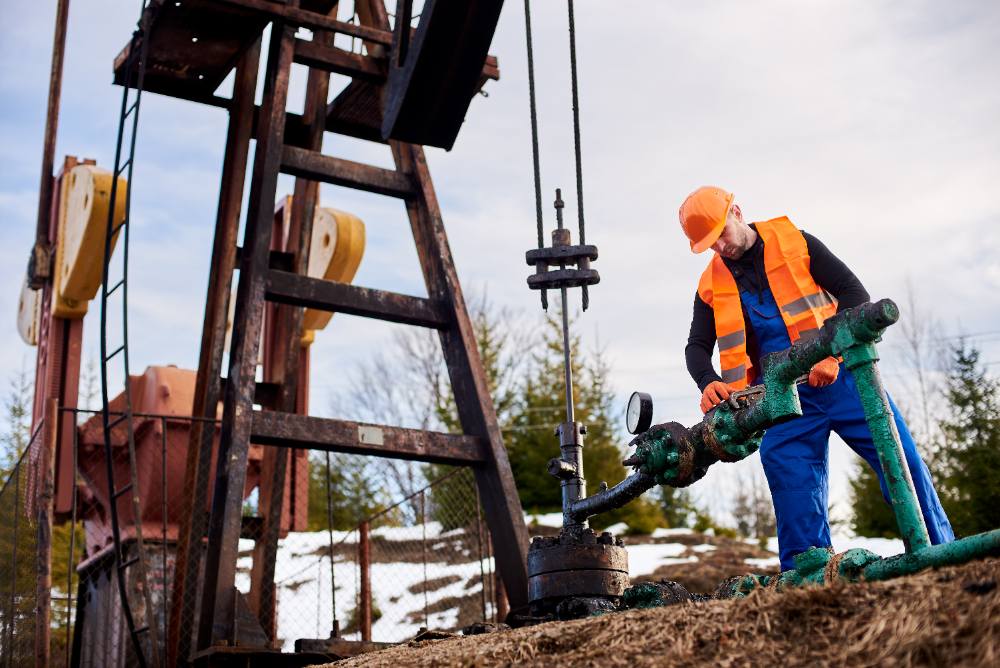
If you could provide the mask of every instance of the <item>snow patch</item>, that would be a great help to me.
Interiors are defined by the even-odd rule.
[[[382,614],[372,625],[372,638],[381,641],[401,641],[413,637],[421,626],[438,629],[453,629],[459,622],[459,601],[472,597],[479,601],[482,590],[481,574],[488,576],[494,569],[493,559],[485,559],[481,562],[474,556],[464,563],[450,563],[444,560],[435,561],[435,549],[462,537],[463,529],[443,531],[439,522],[427,522],[426,527],[382,527],[372,530],[371,535],[383,539],[385,546],[394,542],[419,541],[425,536],[436,539],[425,566],[420,562],[372,562],[371,569],[373,608]],[[326,531],[313,532],[293,532],[280,541],[275,565],[278,594],[278,636],[285,651],[292,651],[295,638],[327,638],[332,626],[333,610],[330,565],[328,554],[329,536]],[[353,615],[359,597],[358,566],[354,554],[358,539],[357,531],[334,531],[334,542],[337,548],[333,574],[336,585],[336,615],[343,629]],[[236,588],[244,594],[249,591],[252,541],[240,540],[240,548],[246,555],[237,560]],[[423,583],[446,578],[456,580],[444,586],[423,592]]]
[[[691,529],[681,527],[683,528],[658,528],[653,531],[651,535],[654,538],[670,537],[680,535],[689,535],[695,532]]]
[[[697,562],[698,557],[677,558],[687,550],[688,546],[677,543],[667,543],[663,544],[655,544],[633,545],[628,546],[629,573],[630,577],[636,577],[642,575],[649,575],[661,566]]]
[[[525,519],[528,526],[542,526],[554,528],[561,528],[563,524],[563,517],[561,512],[528,515],[527,513]]]
[[[772,570],[780,566],[780,557],[774,556],[775,557],[759,558],[745,558],[743,562],[754,568],[761,569]]]
[[[861,548],[866,549],[882,557],[894,556],[905,552],[903,541],[899,539],[873,538],[841,534],[833,536],[832,542],[835,552],[839,553],[854,548]]]

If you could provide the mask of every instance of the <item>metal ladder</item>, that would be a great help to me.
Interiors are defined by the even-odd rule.
[[[102,411],[105,457],[113,543],[114,565],[122,608],[137,661],[140,666],[160,667],[159,632],[154,617],[145,551],[141,529],[141,510],[138,484],[130,386],[128,339],[128,270],[131,191],[139,113],[145,73],[146,47],[148,43],[143,37],[150,15],[145,12],[149,0],[141,0],[140,5],[140,22],[130,41],[121,106],[104,250],[100,324]],[[112,432],[122,424],[126,430],[129,480],[121,486],[115,481]],[[125,495],[130,496],[136,553],[129,558],[123,551],[121,527],[119,521],[118,500]],[[121,413],[112,416],[109,403],[109,366],[119,362],[123,374],[124,404]],[[113,298],[121,302],[121,342],[109,350],[109,309]],[[141,611],[135,610],[129,600],[126,573],[129,568],[134,568],[142,588],[144,601]],[[115,237],[120,233],[122,237],[122,248],[116,263],[112,255]],[[119,222],[115,216],[117,198],[124,196],[124,218]],[[118,180],[123,174],[126,178],[125,193],[119,192]],[[143,644],[143,636],[148,637],[148,651]]]
[[[486,511],[506,552],[498,564],[515,605],[527,590],[523,517],[476,346],[423,151],[421,146],[389,140],[396,169],[385,169],[323,154],[319,150],[327,112],[325,89],[317,106],[308,102],[301,118],[305,133],[290,144],[285,132],[289,73],[293,61],[309,66],[311,82],[335,72],[361,78],[371,75],[374,60],[342,52],[318,42],[296,39],[296,23],[278,18],[272,24],[263,99],[255,127],[257,140],[243,246],[239,254],[239,279],[227,378],[222,387],[224,406],[204,570],[214,576],[202,582],[197,650],[224,649],[237,641],[235,570],[249,442],[272,447],[267,450],[318,449],[468,466],[474,469]],[[256,381],[258,343],[265,300],[292,308],[288,314],[289,345],[298,340],[302,306],[438,329],[465,434],[444,434],[294,414],[293,410],[297,361],[291,350],[285,350],[285,373],[269,411],[252,409],[260,386]],[[406,206],[429,296],[421,298],[306,277],[305,272],[311,215],[298,215],[298,248],[291,249],[291,269],[271,265],[273,209],[279,172],[297,177],[295,201],[301,202],[299,187],[303,188],[309,214],[316,201],[304,184],[323,182],[401,199]],[[254,605],[265,633],[273,633],[275,597],[273,571],[281,513],[281,491],[274,494],[265,517],[258,553],[263,569]],[[269,470],[272,490],[284,489],[287,457],[279,455]],[[389,28],[383,2],[375,1],[367,26],[385,31]],[[218,337],[222,328],[206,322],[205,335]],[[219,372],[209,368],[206,379],[213,383]],[[214,402],[201,408],[214,414]],[[194,531],[188,540],[192,545],[198,536]]]

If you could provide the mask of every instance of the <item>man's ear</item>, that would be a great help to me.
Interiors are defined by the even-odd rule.
[[[741,222],[743,222],[743,218],[742,213],[740,207],[736,204],[732,204],[732,210],[737,219]]]

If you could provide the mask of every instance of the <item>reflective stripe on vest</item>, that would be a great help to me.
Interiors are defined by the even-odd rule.
[[[815,283],[809,270],[809,258],[806,240],[800,231],[785,216],[756,224],[756,229],[764,244],[764,262],[768,285],[776,302],[792,343],[815,337],[825,320],[836,313],[836,302],[832,296]],[[723,381],[739,389],[748,385],[752,366],[746,347],[746,328],[737,283],[719,255],[715,254],[701,277],[698,288],[699,295],[704,302],[713,308]]]

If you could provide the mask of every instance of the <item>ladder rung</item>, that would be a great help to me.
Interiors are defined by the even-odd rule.
[[[406,174],[392,170],[325,155],[321,153],[287,145],[283,147],[281,171],[291,175],[341,186],[406,199],[414,196],[416,192],[413,182]]]
[[[124,570],[130,566],[140,561],[140,556],[135,556],[119,565],[119,569]]]
[[[110,354],[105,358],[105,362],[110,360],[120,353],[125,350],[125,344],[123,344],[116,349]]]
[[[126,280],[125,277],[118,282],[109,290],[107,291],[106,296],[110,296],[125,284]]]
[[[113,497],[116,500],[126,493],[134,488],[134,483],[130,482],[122,488],[114,492]]]
[[[139,98],[137,97],[135,101],[131,104],[123,116],[127,117],[133,113],[137,109],[139,105]]]
[[[293,271],[294,259],[294,254],[290,252],[270,250],[268,256],[268,267],[271,269],[276,269],[284,271]],[[242,261],[243,250],[242,246],[237,246],[236,249],[234,268],[239,269]]]
[[[131,157],[123,163],[116,170],[116,176],[120,175],[130,166],[132,162],[132,158]]]
[[[151,628],[147,625],[144,626],[134,630],[133,633],[137,635],[148,632]]]
[[[327,46],[315,41],[296,39],[295,43],[294,62],[305,66],[376,83],[383,83],[386,78],[385,70],[383,64],[371,57],[353,53],[337,47]]]
[[[271,301],[297,306],[301,306],[411,325],[441,329],[447,328],[452,321],[442,303],[433,300],[304,276],[288,272],[270,270],[267,276],[265,297]]]
[[[128,217],[120,223],[116,225],[112,228],[112,236],[118,233],[119,230],[124,227],[128,224]]]
[[[252,412],[251,441],[257,444],[290,448],[313,449],[455,465],[479,465],[485,460],[485,440],[474,436],[377,425],[264,410]]]
[[[275,382],[261,381],[254,383],[253,403],[258,404],[267,409],[274,410],[277,406],[280,398],[281,384]],[[220,377],[220,390],[223,395],[228,382],[228,378],[224,377]]]

